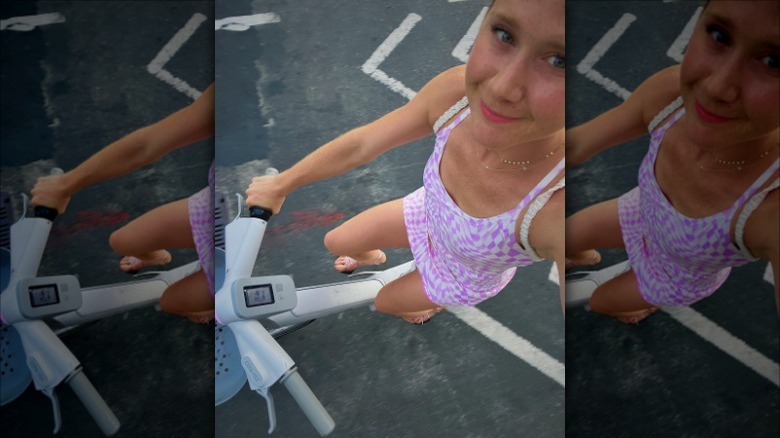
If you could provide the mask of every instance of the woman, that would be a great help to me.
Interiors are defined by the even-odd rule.
[[[380,247],[412,247],[417,270],[385,286],[376,297],[376,308],[419,325],[447,305],[474,305],[497,294],[513,276],[516,268],[544,258],[556,261],[563,273],[563,201],[564,85],[564,1],[498,0],[491,5],[476,39],[467,65],[453,68],[432,79],[408,104],[369,124],[353,130],[324,145],[277,177],[255,177],[246,192],[248,205],[260,205],[278,212],[288,193],[303,185],[340,174],[366,163],[389,150],[435,132],[438,139],[424,173],[424,187],[410,195],[367,210],[325,235],[325,246],[339,256],[334,268],[345,273],[362,266],[384,263],[385,256]]]

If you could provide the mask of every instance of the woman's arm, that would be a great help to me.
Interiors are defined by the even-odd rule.
[[[565,268],[564,264],[565,258],[565,210],[565,188],[556,191],[544,206],[533,219],[528,231],[528,239],[530,244],[539,256],[555,262],[558,271],[560,300],[562,311],[565,317]],[[517,242],[522,244],[520,237],[520,223],[524,215],[520,215],[516,229],[516,236]]]
[[[760,205],[749,217],[745,225],[744,236],[745,244],[751,253],[760,259],[769,261],[772,267],[774,278],[775,300],[778,316],[780,316],[780,229],[778,225],[780,221],[780,189],[772,190]]]
[[[647,126],[654,116],[679,95],[679,66],[672,66],[653,75],[640,85],[629,97],[626,101],[614,108],[581,125],[567,130],[566,135],[566,152],[567,166],[573,166],[582,163],[599,152],[608,148],[641,136],[647,132]]]
[[[163,119],[151,125],[139,129],[110,144],[89,158],[72,170],[62,175],[43,177],[39,179],[32,191],[32,204],[56,208],[60,213],[64,212],[72,195],[87,186],[125,174],[156,161],[173,150],[214,135],[214,86],[212,83],[195,102]]]
[[[368,124],[352,130],[318,148],[287,170],[276,176],[255,177],[246,192],[246,205],[257,205],[269,208],[274,212],[278,212],[286,196],[295,189],[313,182],[335,176],[367,163],[388,150],[426,136],[432,132],[432,115],[440,110],[441,101],[449,99],[450,106],[463,96],[465,84],[462,67],[455,67],[435,77],[409,102],[403,106]]]

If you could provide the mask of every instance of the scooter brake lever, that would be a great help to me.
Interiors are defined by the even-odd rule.
[[[57,434],[61,426],[61,415],[59,403],[58,398],[53,388],[47,388],[41,389],[42,394],[43,393],[51,400],[52,404],[54,420],[54,427],[53,434]]]
[[[276,422],[275,407],[273,398],[269,387],[264,390],[259,388],[255,391],[262,396],[266,401],[268,411],[269,421],[269,427],[268,434],[270,434],[274,431],[276,426]]]

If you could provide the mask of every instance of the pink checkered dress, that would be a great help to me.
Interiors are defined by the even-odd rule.
[[[461,305],[473,306],[495,295],[502,290],[515,274],[516,268],[530,265],[536,261],[517,242],[515,231],[520,212],[564,169],[564,160],[560,161],[515,208],[495,216],[486,218],[474,218],[462,211],[449,195],[442,183],[439,171],[440,161],[450,133],[470,112],[467,107],[451,124],[437,132],[434,150],[425,167],[422,187],[404,198],[404,214],[408,237],[416,266],[421,276],[425,293],[432,302],[442,306]]]
[[[655,178],[653,170],[660,145],[666,131],[685,113],[682,108],[662,126],[652,131],[649,149],[640,166],[638,178],[638,187],[618,198],[618,211],[623,238],[632,268],[636,276],[640,293],[647,302],[656,305],[689,305],[712,294],[726,279],[732,267],[743,265],[755,259],[739,249],[732,241],[730,227],[736,212],[758,192],[760,187],[776,172],[780,161],[776,160],[728,209],[703,218],[691,218],[683,215],[672,206],[662,192]],[[679,106],[682,101],[677,101],[671,105]]]
[[[213,161],[209,169],[208,186],[188,198],[188,203],[189,219],[192,231],[193,238],[200,263],[201,268],[207,276],[210,293],[214,294],[214,204],[214,181],[215,173]]]

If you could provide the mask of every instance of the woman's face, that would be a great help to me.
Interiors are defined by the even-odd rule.
[[[561,132],[564,126],[565,73],[565,17],[563,0],[497,0],[487,14],[474,43],[466,69],[466,89],[472,114],[470,118],[475,139],[486,147],[503,148],[525,142],[543,140]]]
[[[702,145],[725,145],[762,139],[777,131],[780,124],[780,3],[773,1],[711,1],[704,10],[691,38],[682,66],[681,75],[681,93],[683,97],[687,116],[687,130],[692,140]]]

